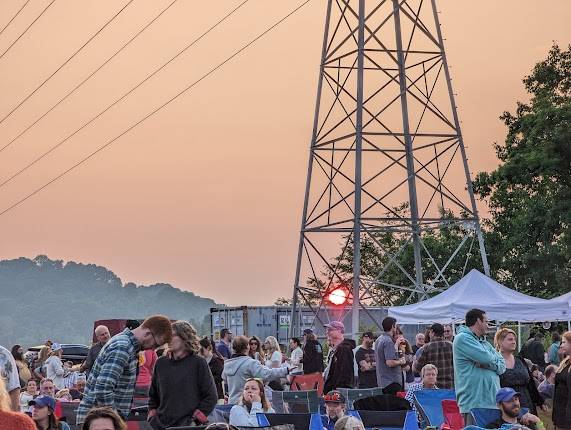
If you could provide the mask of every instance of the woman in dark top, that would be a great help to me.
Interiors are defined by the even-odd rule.
[[[206,359],[214,379],[218,397],[219,404],[224,402],[224,396],[222,376],[222,372],[224,368],[224,360],[209,337],[204,337],[199,341],[200,347],[199,354]]]
[[[553,422],[557,429],[571,429],[571,375],[570,371],[571,365],[571,332],[568,331],[562,335],[560,350],[564,354],[565,358],[561,361],[555,377],[555,383],[553,403],[553,411],[552,416]]]
[[[517,350],[517,337],[513,330],[506,328],[502,328],[496,333],[495,340],[496,349],[501,353],[504,358],[506,365],[506,371],[500,377],[500,387],[510,387],[520,393],[520,403],[522,408],[528,408],[532,414],[537,415],[537,406],[546,411],[544,404],[544,400],[539,393],[532,376],[526,364],[521,358],[514,355]]]

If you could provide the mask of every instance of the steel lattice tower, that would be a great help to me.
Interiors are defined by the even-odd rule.
[[[465,259],[464,272],[473,250],[479,249],[478,266],[490,274],[447,63],[435,0],[328,0],[317,96],[295,278],[291,330],[294,335],[300,333],[301,306],[309,306],[319,321],[341,318],[339,311],[332,317],[328,311],[323,312],[325,295],[335,286],[342,285],[346,288],[351,302],[353,333],[358,332],[358,311],[372,305],[389,305],[396,292],[408,294],[408,299],[423,299],[449,285],[448,269],[455,259]],[[454,229],[460,238],[455,250],[450,255],[435,257],[424,239],[426,235],[444,229]],[[362,265],[361,256],[365,246],[368,253],[373,248],[383,258],[375,275]],[[390,252],[380,238],[385,233],[399,238],[399,248]],[[406,281],[396,286],[385,278],[391,270],[399,273]],[[432,274],[429,280],[424,274],[429,268]],[[408,252],[408,267],[402,260]]]

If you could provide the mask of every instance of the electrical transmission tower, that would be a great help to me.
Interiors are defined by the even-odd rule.
[[[447,63],[435,0],[328,0],[317,96],[295,278],[291,332],[298,335],[302,325],[301,308],[308,306],[320,324],[352,314],[351,323],[354,335],[359,331],[359,309],[368,314],[368,308],[425,299],[431,294],[446,288],[469,268],[476,267],[490,274]],[[446,240],[451,244],[445,256],[434,244]],[[330,297],[341,296],[338,309],[332,306]],[[379,325],[379,321],[371,316],[371,321]]]

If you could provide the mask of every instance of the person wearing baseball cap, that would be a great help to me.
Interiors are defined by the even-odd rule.
[[[376,367],[376,356],[373,348],[374,336],[371,331],[367,331],[362,334],[362,341],[361,345],[354,349],[355,361],[357,366],[358,376],[358,388],[362,389],[367,388],[377,388]]]
[[[53,343],[50,356],[45,362],[46,370],[46,377],[52,380],[54,385],[57,389],[57,390],[65,388],[65,384],[64,377],[65,371],[61,357],[62,357],[63,351],[61,344],[57,343]]]
[[[346,413],[346,403],[345,398],[341,392],[337,390],[331,390],[324,395],[324,400],[325,404],[326,414],[322,416],[323,428],[329,430],[333,430],[337,421],[343,417]]]
[[[546,429],[538,417],[528,412],[523,415],[520,400],[521,394],[510,387],[505,387],[499,389],[496,393],[496,402],[501,412],[501,417],[495,421],[488,424],[485,428],[496,429],[501,427],[504,425],[510,425],[523,426],[531,429],[542,430]]]
[[[38,429],[45,430],[70,430],[69,425],[63,421],[61,422],[57,419],[54,412],[56,407],[56,400],[52,397],[44,395],[40,395],[34,399],[29,401],[28,404],[31,408],[32,419],[34,420]]]
[[[355,381],[355,370],[353,349],[356,347],[355,342],[344,338],[345,327],[343,323],[339,321],[333,321],[325,325],[327,338],[330,347],[327,360],[327,366],[324,373],[324,392],[328,392],[340,388],[353,388]]]

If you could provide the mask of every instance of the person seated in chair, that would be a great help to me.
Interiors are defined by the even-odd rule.
[[[229,424],[240,427],[259,427],[257,413],[273,413],[275,412],[266,397],[263,383],[258,379],[251,378],[246,381],[241,399],[238,404],[233,406],[230,411]]]
[[[485,428],[492,429],[499,429],[500,427],[509,428],[510,425],[514,427],[535,430],[544,430],[545,428],[543,424],[538,417],[530,413],[527,413],[520,417],[521,408],[520,401],[520,393],[516,392],[513,388],[505,387],[498,390],[496,394],[496,401],[501,413],[501,417],[495,421],[488,424]]]
[[[322,415],[322,421],[324,430],[334,430],[336,422],[340,419],[346,415],[346,404],[344,396],[340,392],[336,390],[332,390],[325,395],[324,398],[326,413],[326,415]]]
[[[416,411],[414,403],[414,394],[416,391],[432,389],[439,389],[436,385],[438,370],[433,364],[427,364],[422,367],[420,374],[422,379],[420,383],[411,384],[408,389],[405,398],[411,405],[412,409]]]

